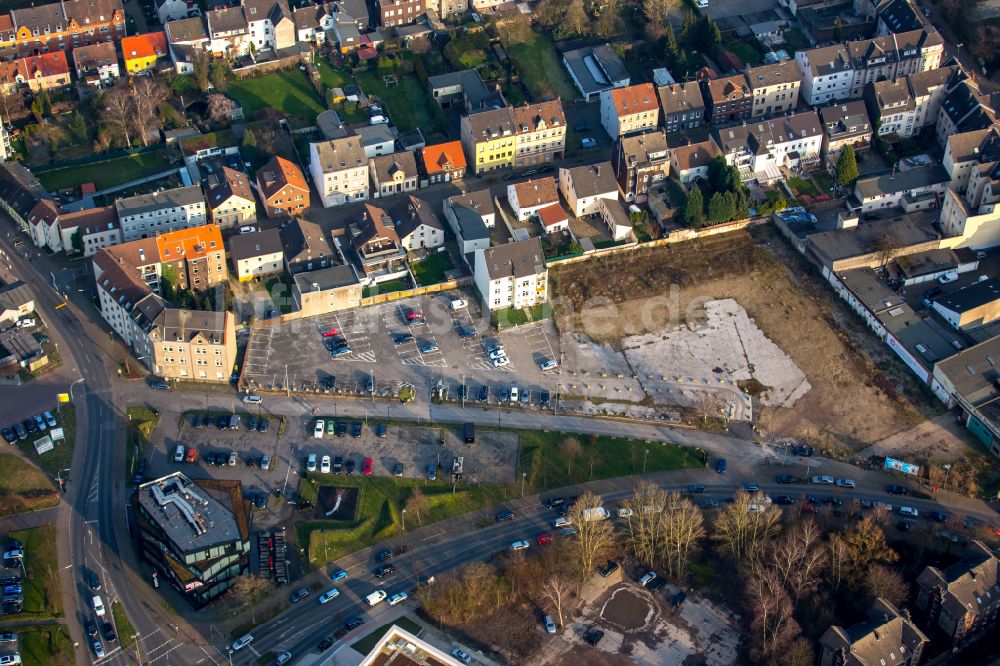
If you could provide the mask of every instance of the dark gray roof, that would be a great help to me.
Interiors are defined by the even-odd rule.
[[[10,284],[0,287],[0,308],[7,310],[17,309],[35,299],[33,292],[29,286],[22,281],[19,280]]]
[[[142,484],[137,492],[138,500],[143,512],[178,553],[193,553],[240,540],[241,534],[234,513],[181,473],[176,473]]]
[[[418,175],[414,153],[407,151],[373,157],[370,161],[371,167],[373,169],[376,182],[383,183],[391,181],[394,174],[401,169],[407,179]]]
[[[409,196],[388,211],[394,223],[397,234],[401,239],[406,237],[421,226],[425,225],[443,231],[444,227],[440,218],[434,211],[430,204],[412,195]]]
[[[614,83],[623,81],[627,83],[630,78],[624,65],[613,49],[607,43],[592,47],[588,46],[564,52],[563,58],[582,88],[584,93],[592,94],[612,87]]]
[[[878,8],[878,16],[886,25],[890,32],[899,33],[921,29],[923,25],[916,10],[909,0],[890,0]]]
[[[206,14],[209,35],[213,35],[221,33],[234,33],[245,32],[249,29],[246,18],[241,7],[231,7],[222,9],[210,11]]]
[[[854,135],[862,135],[866,133],[871,133],[872,129],[865,103],[859,99],[854,101],[838,102],[827,107],[823,107],[818,110],[823,122],[824,127],[828,136],[835,140]]]
[[[469,109],[473,111],[490,108],[499,108],[504,105],[502,97],[496,92],[489,89],[476,69],[468,69],[429,77],[428,82],[431,90],[459,86],[468,100]]]
[[[917,626],[888,601],[878,598],[868,610],[868,619],[845,630],[838,626],[831,626],[821,638],[820,642],[824,649],[843,654],[843,666],[866,666],[895,663],[897,657],[902,661],[921,648],[928,640]]]
[[[953,564],[942,571],[934,567],[928,567],[918,576],[917,583],[922,589],[939,586],[944,590],[942,604],[953,618],[962,619],[968,614],[974,616],[983,611],[988,612],[1000,603],[1000,578],[998,578],[998,559],[981,541],[973,541],[969,548],[974,551],[967,559]]]
[[[379,144],[386,142],[395,142],[395,136],[387,124],[377,124],[375,125],[365,125],[359,126],[354,129],[355,134],[359,137],[363,146],[369,146]]]
[[[494,246],[481,251],[488,275],[492,279],[507,277],[523,278],[545,272],[545,261],[539,237],[534,237],[527,239]]]
[[[198,203],[204,203],[204,198],[201,188],[195,185],[165,190],[148,194],[143,194],[119,200],[114,202],[120,218],[133,215],[160,210],[190,205]]]
[[[333,249],[319,225],[302,219],[296,218],[280,232],[286,260],[289,263],[304,262],[326,258],[336,258]]]
[[[32,209],[41,201],[51,201],[48,191],[42,186],[34,175],[20,162],[0,163],[0,198],[19,214],[23,219],[27,219]]]
[[[283,246],[279,231],[275,229],[266,229],[254,233],[233,235],[229,241],[229,254],[234,262],[245,259],[282,252]]]
[[[573,190],[578,198],[590,197],[613,192],[617,194],[618,186],[611,163],[606,161],[601,163],[579,166],[566,169],[570,174]]]
[[[656,89],[662,111],[665,117],[675,113],[704,111],[705,104],[698,81],[689,81],[682,83],[660,86]]]
[[[339,264],[326,268],[298,273],[293,276],[296,286],[302,294],[314,291],[321,291],[357,285],[360,281],[353,267],[349,264]]]
[[[951,180],[944,167],[939,164],[934,164],[914,168],[909,170],[892,172],[859,180],[856,184],[857,189],[865,199],[883,194],[892,194],[937,184],[946,183]]]
[[[992,278],[985,280],[977,281],[972,284],[939,297],[935,300],[935,304],[954,312],[960,313],[972,310],[1000,299],[1000,280]]]
[[[489,239],[490,232],[483,220],[484,216],[497,214],[491,191],[486,189],[453,196],[448,199],[450,207],[455,216],[462,238],[466,241]]]
[[[167,22],[164,27],[171,44],[187,42],[194,42],[207,40],[208,36],[204,24],[204,20],[201,16],[171,21]]]

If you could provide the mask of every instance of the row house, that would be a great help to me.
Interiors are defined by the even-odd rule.
[[[416,191],[418,184],[418,175],[415,156],[409,150],[375,157],[369,160],[369,171],[372,187],[372,197],[377,198],[400,193]]]
[[[865,87],[864,100],[870,117],[879,127],[879,135],[909,138],[920,133],[924,127],[936,124],[938,114],[947,91],[957,82],[955,77],[962,72],[956,65],[909,75],[902,79],[876,81]]]
[[[645,202],[648,191],[651,186],[666,179],[669,174],[670,154],[664,133],[658,131],[633,136],[619,137],[615,144],[612,162],[612,168],[625,201],[632,202]]]
[[[326,37],[329,31],[333,30],[336,23],[336,18],[329,5],[323,4],[310,4],[292,9],[293,19],[296,31],[296,38],[298,42],[320,46],[326,43]]]
[[[823,125],[824,134],[822,151],[829,165],[834,165],[844,147],[850,145],[857,151],[867,149],[871,144],[873,130],[865,103],[859,99],[853,101],[841,102],[818,109]]]
[[[709,165],[714,159],[722,154],[716,144],[711,139],[696,143],[692,143],[674,148],[670,151],[670,171],[683,185],[688,185],[697,179],[707,179]]]
[[[210,224],[161,234],[155,237],[155,244],[161,266],[172,266],[176,277],[175,288],[180,289],[190,289],[196,291],[208,289],[217,284],[222,284],[228,282],[228,276],[221,230],[215,224]],[[134,241],[140,243],[145,241]]]
[[[164,25],[164,30],[171,59],[178,74],[191,74],[194,70],[194,59],[199,51],[209,51],[210,40],[205,25],[205,20],[201,16],[171,21]]]
[[[917,578],[917,606],[926,616],[928,629],[943,634],[950,639],[953,645],[960,645],[995,626],[1000,610],[1000,561],[985,544],[977,540],[970,543],[969,550],[963,559],[942,570],[932,566],[926,567]]]
[[[651,82],[603,91],[600,95],[600,112],[602,125],[612,139],[622,136],[656,129],[659,123],[659,99]]]
[[[942,164],[951,178],[949,187],[960,193],[965,193],[974,170],[981,173],[987,172],[1000,157],[1000,133],[995,126],[952,135],[948,137]],[[977,192],[972,196],[978,196]]]
[[[458,17],[458,15],[463,14],[469,10],[469,2],[466,0],[427,0],[426,5],[426,11],[435,11],[441,19],[446,19],[450,17]]]
[[[756,67],[748,67],[746,74],[752,93],[752,117],[767,115],[775,116],[797,108],[801,79],[795,64],[790,61],[785,61]]]
[[[523,309],[548,301],[548,275],[541,243],[537,236],[527,239],[475,250],[474,269],[474,280],[482,299],[483,310],[493,312],[509,308]]]
[[[248,24],[242,8],[237,6],[213,10],[206,13],[206,23],[209,42],[208,48],[214,57],[235,58],[247,55],[250,51],[252,41],[250,37]]]
[[[376,11],[382,28],[388,28],[409,25],[415,23],[426,11],[424,0],[375,0]]]
[[[703,83],[708,117],[715,126],[749,119],[753,112],[753,91],[749,85],[745,73],[731,76],[707,80]]]
[[[511,108],[491,109],[461,116],[461,143],[475,174],[507,167],[539,164],[560,159],[565,151],[566,122],[561,103],[557,100]]]
[[[257,219],[256,210],[256,203],[248,175],[224,165],[221,170],[206,177],[203,184],[207,204],[208,216],[212,224],[222,229],[227,229],[255,223]]]
[[[618,185],[610,161],[595,164],[583,165],[575,167],[561,167],[559,171],[559,189],[576,218],[596,214],[600,207],[600,200],[605,199],[618,201]]]
[[[156,71],[159,60],[169,56],[165,32],[160,32],[148,33],[123,38],[121,42],[122,52],[126,70],[129,75],[137,75]]]
[[[77,80],[89,85],[102,86],[112,85],[120,76],[119,64],[117,50],[114,42],[101,42],[96,44],[81,46],[73,50],[72,57]]]
[[[300,168],[292,162],[279,156],[273,156],[257,173],[256,186],[268,218],[282,218],[299,216],[305,213],[310,204],[310,189]]]
[[[477,69],[467,69],[459,71],[428,77],[428,86],[432,97],[443,109],[462,104],[466,113],[492,108],[499,108],[507,105],[502,96],[495,88],[489,87],[483,80]]]
[[[285,0],[243,0],[243,8],[248,28],[248,38],[256,51],[272,50],[276,51],[296,46],[296,32],[290,9]]]
[[[153,321],[147,334],[152,350],[150,370],[156,375],[165,379],[225,384],[229,382],[237,357],[235,318],[231,311],[198,311],[169,307],[162,310]],[[189,585],[185,585],[185,591],[193,596],[204,598],[227,588],[227,584],[211,585],[224,576],[216,574],[219,567],[205,567],[205,573],[215,578],[206,579],[206,585],[188,590]],[[244,526],[239,538],[244,553],[249,553],[249,534]],[[200,541],[198,548],[204,554],[213,552],[204,541]],[[245,511],[246,502],[235,499],[234,508],[239,511]],[[234,483],[208,480],[199,483]],[[186,540],[189,545],[195,540]],[[212,517],[214,526],[217,518]],[[200,511],[205,512],[204,504]]]
[[[0,85],[6,93],[12,93],[18,88],[24,86],[35,92],[58,89],[71,84],[70,68],[65,53],[58,51],[23,58],[10,62],[0,63]]]
[[[982,130],[974,130],[949,137],[943,164],[949,180],[947,189],[944,195],[939,223],[942,232],[948,237],[963,239],[958,246],[979,249],[1000,245],[1000,156],[1000,136],[994,128]]]
[[[833,625],[826,630],[819,641],[820,649],[819,666],[842,666],[866,664],[891,664],[895,666],[918,666],[923,656],[923,651],[929,640],[911,619],[908,612],[901,611],[885,599],[877,598],[868,610],[865,621],[847,628]]]
[[[849,98],[853,74],[847,49],[841,43],[828,46],[796,52],[794,61],[801,77],[801,93],[804,103],[815,108],[835,101]]]
[[[62,248],[69,255],[81,255],[85,257],[91,257],[100,249],[117,245],[122,242],[120,226],[115,206],[110,205],[71,212],[65,211],[60,214],[58,222]]]
[[[889,173],[857,179],[854,188],[854,195],[859,204],[859,211],[863,213],[879,209],[899,207],[908,212],[933,208],[938,206],[947,189],[950,179],[944,168],[939,164],[930,164],[898,172],[894,169]]]
[[[331,243],[319,225],[301,218],[295,218],[280,230],[280,234],[286,270],[292,276],[327,268],[338,263],[339,258]],[[251,237],[257,234],[246,234]]]
[[[406,274],[406,254],[390,214],[384,209],[369,203],[365,203],[361,222],[348,224],[348,237],[358,258],[368,283],[376,283],[391,280]]]
[[[64,1],[12,10],[8,15],[0,16],[0,59],[12,59],[58,51],[71,52],[75,47],[107,41],[117,42],[126,36],[125,13],[121,0],[64,0]]]
[[[656,91],[660,106],[661,120],[661,125],[667,133],[699,128],[705,124],[705,104],[700,85],[696,80],[682,83],[676,83],[657,87]]]
[[[559,196],[556,181],[551,177],[545,176],[540,178],[514,183],[507,186],[507,197],[509,205],[517,220],[524,221],[535,215],[543,208],[559,203]]]
[[[402,247],[409,252],[424,249],[434,249],[444,246],[444,224],[428,202],[412,195],[408,195],[389,211]]]
[[[949,136],[956,134],[989,127],[996,122],[997,115],[991,96],[983,94],[972,81],[967,80],[959,83],[950,89],[943,99],[935,130],[938,144],[944,147]]]
[[[444,216],[455,235],[460,254],[464,258],[480,249],[488,248],[491,243],[490,229],[495,226],[496,216],[496,203],[489,189],[484,189],[456,195],[446,198],[443,203]]]
[[[265,229],[249,234],[238,234],[231,237],[228,242],[230,259],[238,280],[242,282],[282,273],[284,265],[283,260],[284,256],[281,235],[278,229]]]
[[[310,143],[310,173],[325,208],[367,199],[369,190],[369,162],[358,137],[350,136],[317,143]]]
[[[358,138],[364,150],[365,154],[369,159],[382,155],[387,155],[395,152],[396,137],[387,124],[376,124],[374,125],[363,125],[355,128],[354,133]]]
[[[427,182],[431,184],[435,183],[461,180],[464,176],[467,165],[461,142],[457,140],[425,147],[420,150],[422,169]]]
[[[726,128],[713,129],[712,137],[729,164],[738,168],[746,181],[754,179],[763,182],[772,182],[781,176],[780,168],[800,170],[818,162],[824,134],[817,112],[812,110],[770,120],[764,120]]]
[[[143,194],[116,200],[115,205],[121,226],[123,243],[172,231],[202,225],[207,221],[204,197],[200,186],[194,185],[164,190],[148,194]]]

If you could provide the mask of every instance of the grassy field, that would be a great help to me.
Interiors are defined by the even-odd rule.
[[[521,431],[519,468],[527,474],[527,482],[533,492],[596,480],[642,473],[645,459],[645,472],[704,467],[705,463],[704,455],[696,449],[662,443],[603,436],[569,435],[561,432]],[[570,459],[563,451],[563,441],[574,438],[579,444],[579,452]]]
[[[297,69],[267,74],[263,76],[233,81],[226,92],[242,106],[246,117],[251,118],[256,111],[265,108],[273,108],[290,116],[295,116],[311,122],[325,109],[315,90],[302,72]]]
[[[320,60],[317,64],[321,80],[326,86],[343,88],[345,85],[353,83],[353,79],[346,73],[336,69],[324,60]],[[349,123],[365,122],[369,116],[366,111],[357,107],[356,103],[351,102],[338,103],[334,108],[344,122]]]
[[[531,40],[510,46],[509,55],[515,60],[522,74],[523,81],[529,89],[535,102],[550,97],[559,97],[565,101],[576,99],[578,94],[566,75],[556,48],[549,37],[533,32]]]
[[[300,481],[300,497],[315,503],[319,487],[325,484],[360,488],[357,512],[358,519],[353,522],[317,520],[297,524],[300,545],[307,550],[310,566],[317,567],[332,562],[345,555],[401,533],[402,529],[401,511],[414,489],[419,487],[428,500],[428,509],[419,517],[408,511],[406,522],[410,529],[447,519],[496,504],[504,499],[498,487],[487,484],[463,487],[453,494],[450,483],[443,481],[431,482],[418,479],[348,476],[333,476],[318,474],[310,474]]]
[[[98,191],[160,172],[165,171],[171,167],[162,151],[154,151],[135,155],[47,171],[36,174],[40,182],[48,191],[74,190],[84,183],[93,182]]]
[[[364,655],[368,654],[379,642],[380,640],[394,624],[411,633],[418,636],[422,632],[422,627],[412,620],[406,617],[402,617],[392,623],[383,625],[357,641],[351,646],[354,650]]]
[[[130,426],[126,442],[126,483],[132,486],[134,478],[134,471],[139,460],[145,457],[153,429],[159,424],[159,415],[146,407],[130,406],[127,410],[127,415],[130,422]]]
[[[24,597],[22,613],[5,617],[5,620],[14,619],[36,620],[62,617],[63,613],[60,586],[58,578],[58,567],[56,549],[56,532],[53,524],[46,524],[36,528],[10,533],[5,537],[22,541],[25,545],[23,593]]]
[[[76,433],[75,410],[73,404],[63,404],[59,413],[53,412],[58,422],[58,426],[64,428],[65,440],[55,444],[54,449],[39,456],[34,447],[34,441],[45,433],[35,433],[26,440],[18,440],[18,446],[27,457],[45,471],[49,477],[54,479],[60,471],[70,468],[72,461]]]
[[[5,516],[54,506],[59,503],[59,495],[55,486],[47,475],[16,454],[0,453],[0,516]]]
[[[410,262],[411,268],[418,284],[421,285],[428,285],[438,283],[445,280],[445,272],[454,268],[450,256],[447,252],[436,252],[426,256],[418,262]]]
[[[35,627],[24,627],[16,629],[18,636],[18,649],[23,666],[72,666],[76,663],[72,641],[65,626],[58,625]]]
[[[379,70],[361,72],[357,74],[357,81],[366,95],[378,97],[401,132],[409,132],[419,127],[426,137],[438,131],[437,122],[431,106],[434,102],[416,75],[405,73],[397,66],[390,72]],[[387,86],[383,77],[391,72],[397,76],[398,84]]]

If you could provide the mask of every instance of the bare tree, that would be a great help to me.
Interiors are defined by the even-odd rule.
[[[864,585],[870,599],[883,598],[897,606],[903,603],[909,596],[909,587],[900,573],[894,568],[884,564],[877,563],[872,565],[865,571]]]
[[[529,40],[532,35],[530,20],[527,16],[519,13],[508,16],[504,16],[495,22],[495,28],[498,36],[504,46],[508,48],[512,45],[523,43]]]
[[[690,557],[697,551],[700,541],[706,534],[702,512],[693,502],[674,491],[668,495],[666,511],[663,515],[665,524],[664,555],[668,576],[678,581],[683,580]]]
[[[567,437],[561,441],[559,445],[560,453],[566,458],[567,470],[567,476],[571,473],[572,462],[579,454],[582,448],[579,440],[574,437]]]
[[[623,503],[625,530],[630,548],[639,562],[648,567],[654,567],[661,563],[659,558],[665,549],[664,521],[662,519],[667,502],[667,493],[657,485],[647,481],[639,481],[636,485],[635,493]]]
[[[430,41],[425,37],[421,36],[414,39],[410,42],[409,49],[412,52],[420,55],[428,53],[431,48]]]
[[[567,581],[558,577],[551,577],[547,582],[542,585],[541,592],[542,598],[549,603],[553,607],[557,622],[560,627],[564,627],[564,621],[563,616],[565,607],[572,593],[572,585]]]
[[[715,418],[720,418],[721,414],[721,409],[724,404],[724,400],[719,393],[709,390],[705,390],[697,393],[694,399],[693,407],[702,419],[703,425],[707,425],[710,419]]]
[[[753,632],[754,652],[760,653],[752,656],[755,662],[766,662],[785,644],[801,631],[792,616],[793,606],[788,594],[777,575],[772,571],[766,570],[750,578],[747,584],[747,594],[750,608],[753,616],[751,625]]]
[[[884,531],[873,516],[869,515],[854,523],[844,534],[847,548],[847,556],[848,568],[846,573],[854,586],[862,581],[870,567],[877,563],[889,564],[898,561],[899,556],[889,545]]]
[[[411,491],[410,495],[406,503],[406,511],[415,514],[418,524],[422,524],[422,516],[430,509],[429,501],[419,487],[414,487]]]
[[[256,605],[270,595],[273,589],[271,581],[264,577],[248,574],[238,576],[230,591],[239,601],[242,606],[251,608],[251,622],[255,623],[256,611]]]
[[[830,578],[834,588],[838,588],[845,576],[845,573],[848,567],[849,557],[848,552],[849,550],[847,542],[840,534],[835,533],[830,535],[827,545],[827,555],[829,562]]]
[[[132,87],[133,127],[142,139],[144,145],[148,145],[148,136],[150,131],[158,131],[161,125],[159,113],[159,107],[166,97],[166,91],[157,80],[150,76],[137,77]]]
[[[782,514],[777,507],[767,502],[766,498],[760,493],[751,495],[741,490],[737,492],[733,502],[725,507],[718,515],[713,525],[713,538],[721,543],[723,549],[731,554],[737,562],[742,562],[749,553],[778,532]]]
[[[132,148],[130,131],[134,112],[131,97],[131,93],[125,86],[117,86],[104,96],[104,107],[101,113],[101,117],[104,125],[109,127],[124,138],[127,148]]]
[[[207,99],[207,111],[210,119],[216,123],[220,123],[229,119],[230,115],[237,106],[234,101],[222,94],[210,94]]]
[[[568,512],[568,516],[574,525],[577,531],[575,538],[580,569],[579,574],[581,579],[585,578],[592,572],[596,559],[609,548],[614,540],[613,525],[607,520],[598,517],[596,509],[603,509],[603,501],[601,497],[589,492],[582,494]]]
[[[647,22],[647,31],[650,36],[657,37],[663,35],[665,23],[669,14],[670,10],[680,3],[676,0],[642,0],[642,8],[643,14]]]
[[[769,553],[771,567],[782,582],[788,588],[795,606],[804,593],[813,590],[818,585],[827,560],[825,549],[821,545],[821,529],[810,519],[795,524],[779,539],[775,542]]]
[[[584,35],[589,29],[590,21],[583,7],[583,2],[571,1],[567,7],[564,14],[562,26],[568,31],[577,35]]]

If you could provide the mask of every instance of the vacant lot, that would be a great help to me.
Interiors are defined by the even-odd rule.
[[[30,511],[57,505],[59,501],[59,496],[54,485],[48,476],[16,454],[1,453],[0,458],[0,516],[5,516],[25,511]]]
[[[562,308],[559,323],[562,331],[581,330],[596,339],[617,344],[622,337],[705,319],[701,304],[712,299],[733,298],[742,306],[766,336],[791,357],[813,388],[789,408],[767,408],[759,420],[763,429],[849,452],[910,426],[921,418],[906,400],[896,395],[889,381],[832,322],[831,295],[800,266],[795,276],[745,232],[693,242],[620,254],[553,270],[554,290],[571,302]]]
[[[419,127],[426,138],[440,130],[431,104],[435,104],[417,76],[412,73],[405,73],[399,66],[389,70],[376,70],[357,73],[357,81],[366,95],[379,98],[392,120],[401,132],[409,132]],[[385,76],[396,76],[396,83],[386,83]]]
[[[50,170],[36,174],[39,181],[48,190],[54,192],[78,189],[81,184],[93,182],[98,191],[171,169],[162,151],[153,151],[104,161],[97,161],[83,165]]]
[[[573,100],[579,95],[569,80],[562,64],[559,54],[550,38],[534,31],[530,40],[510,47],[509,52],[521,73],[524,82],[528,88],[534,101],[558,97],[564,100]]]
[[[311,121],[325,109],[315,90],[302,72],[297,69],[291,69],[262,76],[235,81],[230,84],[227,93],[241,105],[247,118],[252,118],[255,112],[264,108],[273,108],[288,115]]]

